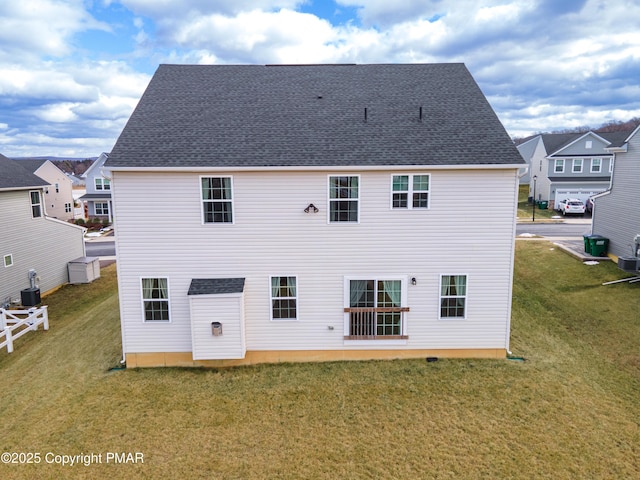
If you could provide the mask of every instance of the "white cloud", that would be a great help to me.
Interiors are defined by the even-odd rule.
[[[10,60],[32,58],[42,55],[60,57],[68,54],[72,51],[69,42],[74,34],[89,29],[109,29],[106,25],[96,21],[84,10],[82,0],[32,0],[6,1],[0,2],[0,60]]]

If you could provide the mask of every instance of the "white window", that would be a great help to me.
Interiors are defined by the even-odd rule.
[[[564,171],[564,159],[557,159],[555,160],[554,171],[556,173],[563,173]]]
[[[583,165],[583,160],[581,159],[573,159],[572,168],[572,173],[582,173]]]
[[[108,202],[95,202],[95,215],[109,215],[109,206]]]
[[[70,203],[65,203],[65,213],[68,213],[72,212],[72,204]]]
[[[359,218],[359,176],[329,176],[329,222],[353,222],[357,223]]]
[[[4,255],[4,257],[3,261],[4,267],[9,267],[13,265],[13,259],[12,254],[7,254],[9,255]]]
[[[294,276],[271,276],[271,320],[297,320],[297,278]]]
[[[203,223],[233,223],[233,202],[232,181],[232,177],[201,177],[201,186]]]
[[[392,175],[392,190],[391,207],[395,209],[429,209],[429,203],[430,175]]]
[[[611,158],[609,162],[609,173],[613,173],[614,165],[614,158]]]
[[[170,318],[168,280],[167,278],[142,278],[141,280],[143,309],[145,322],[169,322]]]
[[[30,191],[30,196],[32,216],[33,218],[37,218],[42,216],[42,207],[40,191]]]
[[[410,309],[404,306],[406,302],[405,279],[367,279],[347,278],[345,284],[345,310],[346,318],[345,335],[347,339],[373,340],[380,339],[393,339],[406,338],[405,314]]]
[[[464,319],[466,315],[467,285],[467,275],[442,275],[440,287],[440,318],[451,318]]]
[[[98,190],[110,190],[110,180],[103,178],[95,178],[95,189]]]
[[[591,149],[593,144],[594,143],[590,140],[587,140],[585,143],[585,148],[587,149]]]
[[[599,158],[592,158],[591,161],[591,173],[600,173],[601,171],[601,159]]]

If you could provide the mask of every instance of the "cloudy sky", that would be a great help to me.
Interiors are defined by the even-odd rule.
[[[111,148],[159,63],[238,64],[300,63],[410,63],[465,62],[511,136],[523,136],[538,132],[627,120],[640,115],[640,3],[636,0],[0,0],[0,153],[10,157],[41,156],[94,157]]]

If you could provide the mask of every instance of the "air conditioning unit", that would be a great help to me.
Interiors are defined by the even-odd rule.
[[[640,258],[636,257],[618,257],[618,267],[623,270],[629,272],[633,272],[633,273],[637,272],[640,268]]]
[[[40,289],[36,287],[32,287],[27,289],[21,290],[21,302],[23,306],[27,307],[31,307],[36,306],[41,303],[41,298]]]

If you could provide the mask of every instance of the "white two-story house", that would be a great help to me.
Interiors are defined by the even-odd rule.
[[[464,64],[400,65],[218,66],[160,65],[105,164],[106,176],[111,178],[117,236],[118,274],[124,356],[128,367],[171,365],[221,366],[265,362],[441,356],[504,358],[509,347],[518,171],[525,163]]]
[[[46,190],[56,187],[33,173],[24,161],[13,161],[0,154],[0,224],[2,228],[0,235],[0,257],[2,261],[0,268],[0,307],[7,307],[20,301],[22,289],[37,288],[43,295],[69,281],[67,263],[85,255],[84,234],[83,228],[49,216]]]

